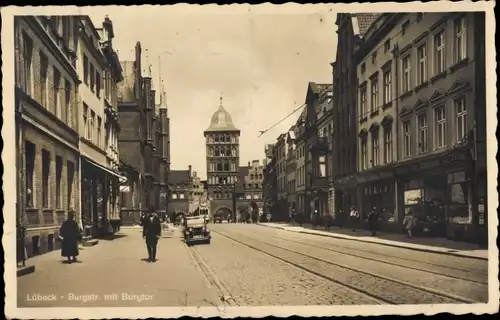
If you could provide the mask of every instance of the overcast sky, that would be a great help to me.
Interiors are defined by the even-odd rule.
[[[177,5],[173,6],[123,7],[104,7],[86,8],[80,13],[90,15],[96,27],[100,27],[107,13],[114,24],[115,37],[113,44],[121,60],[134,60],[134,45],[140,40],[143,50],[143,62],[146,66],[146,53],[152,66],[155,87],[159,89],[158,78],[160,72],[168,95],[169,114],[171,121],[171,152],[173,169],[186,169],[190,163],[202,178],[206,177],[205,151],[203,132],[209,125],[212,114],[217,110],[222,91],[224,108],[232,115],[234,124],[241,130],[240,147],[240,166],[254,159],[264,160],[264,148],[266,143],[273,143],[279,134],[286,131],[296,120],[298,113],[259,138],[259,130],[264,130],[304,103],[308,81],[330,83],[332,76],[330,63],[335,59],[337,39],[333,5],[297,5],[285,8],[278,6],[251,7],[242,5],[221,7],[216,11],[210,6]],[[157,60],[161,55],[161,71]]]

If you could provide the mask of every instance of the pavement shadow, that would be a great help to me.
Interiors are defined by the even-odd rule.
[[[69,264],[82,263],[82,261],[80,260],[69,262],[71,261],[65,260],[61,260],[61,263],[64,264]]]
[[[129,236],[126,234],[113,234],[111,235],[110,235],[99,238],[99,240],[110,241]]]
[[[144,262],[149,262],[147,263],[151,262],[148,258],[142,258],[141,261]],[[160,259],[157,258],[155,261],[156,262],[158,262]]]

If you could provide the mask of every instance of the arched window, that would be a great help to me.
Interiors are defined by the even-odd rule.
[[[234,171],[232,172],[236,171],[236,167],[234,162],[231,161],[231,171]]]
[[[217,145],[215,148],[215,155],[216,157],[220,156],[220,153],[219,148]]]
[[[228,171],[230,170],[229,165],[229,161],[225,160],[227,161],[224,161],[224,171]]]
[[[172,193],[172,199],[177,199],[178,198],[177,193]]]
[[[230,146],[226,146],[226,156],[231,156],[231,150]]]
[[[219,137],[220,136],[216,135],[215,134],[214,139],[216,143],[219,142]]]
[[[217,165],[216,171],[221,171],[223,170],[223,166],[221,161],[219,161],[218,160]]]
[[[214,151],[212,147],[210,147],[209,146],[208,151],[209,156],[213,156],[214,155]]]
[[[236,148],[234,147],[232,147],[232,156],[236,156]]]

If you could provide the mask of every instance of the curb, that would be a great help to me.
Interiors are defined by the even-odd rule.
[[[17,272],[17,277],[20,277],[25,275],[30,274],[35,272],[35,266],[33,265],[29,265],[31,266],[18,267]]]
[[[285,227],[274,226],[264,225],[261,224],[261,226],[293,232],[319,236],[326,237],[355,241],[360,242],[377,244],[386,246],[399,248],[423,252],[434,253],[453,256],[464,258],[474,259],[477,260],[488,261],[488,258],[473,256],[455,252],[443,251],[433,249],[421,248],[410,247],[396,244],[392,243],[387,243],[368,240],[364,240],[355,238],[350,238],[344,237],[334,234],[323,234],[302,230],[286,230]]]

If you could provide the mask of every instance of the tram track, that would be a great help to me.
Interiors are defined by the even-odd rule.
[[[472,282],[485,285],[488,285],[487,276],[487,272],[483,272],[479,270],[466,269],[426,262],[418,260],[409,259],[381,253],[349,247],[345,247],[328,243],[323,243],[316,245],[292,239],[277,236],[269,236],[272,238],[287,242],[298,244],[314,248],[328,251],[340,254],[375,262],[384,263],[391,266],[395,266],[433,274],[459,280]],[[411,263],[415,263],[445,269],[471,274],[478,278],[486,277],[486,280],[478,280],[455,275],[449,273],[433,271],[428,268],[423,268],[412,266],[408,264],[393,262],[395,260],[402,260]],[[357,251],[361,253],[385,257],[393,260],[393,261],[388,261],[383,259],[364,256],[365,255],[357,254],[347,251]],[[339,249],[334,249],[332,248],[341,248]]]
[[[335,262],[280,246],[276,245],[237,233],[233,233],[226,230],[212,230],[214,233],[277,259],[287,263],[299,269],[316,275],[322,278],[366,295],[374,299],[381,301],[386,304],[398,304],[461,303],[477,303],[478,301],[404,281]],[[339,277],[344,279],[339,281]]]

